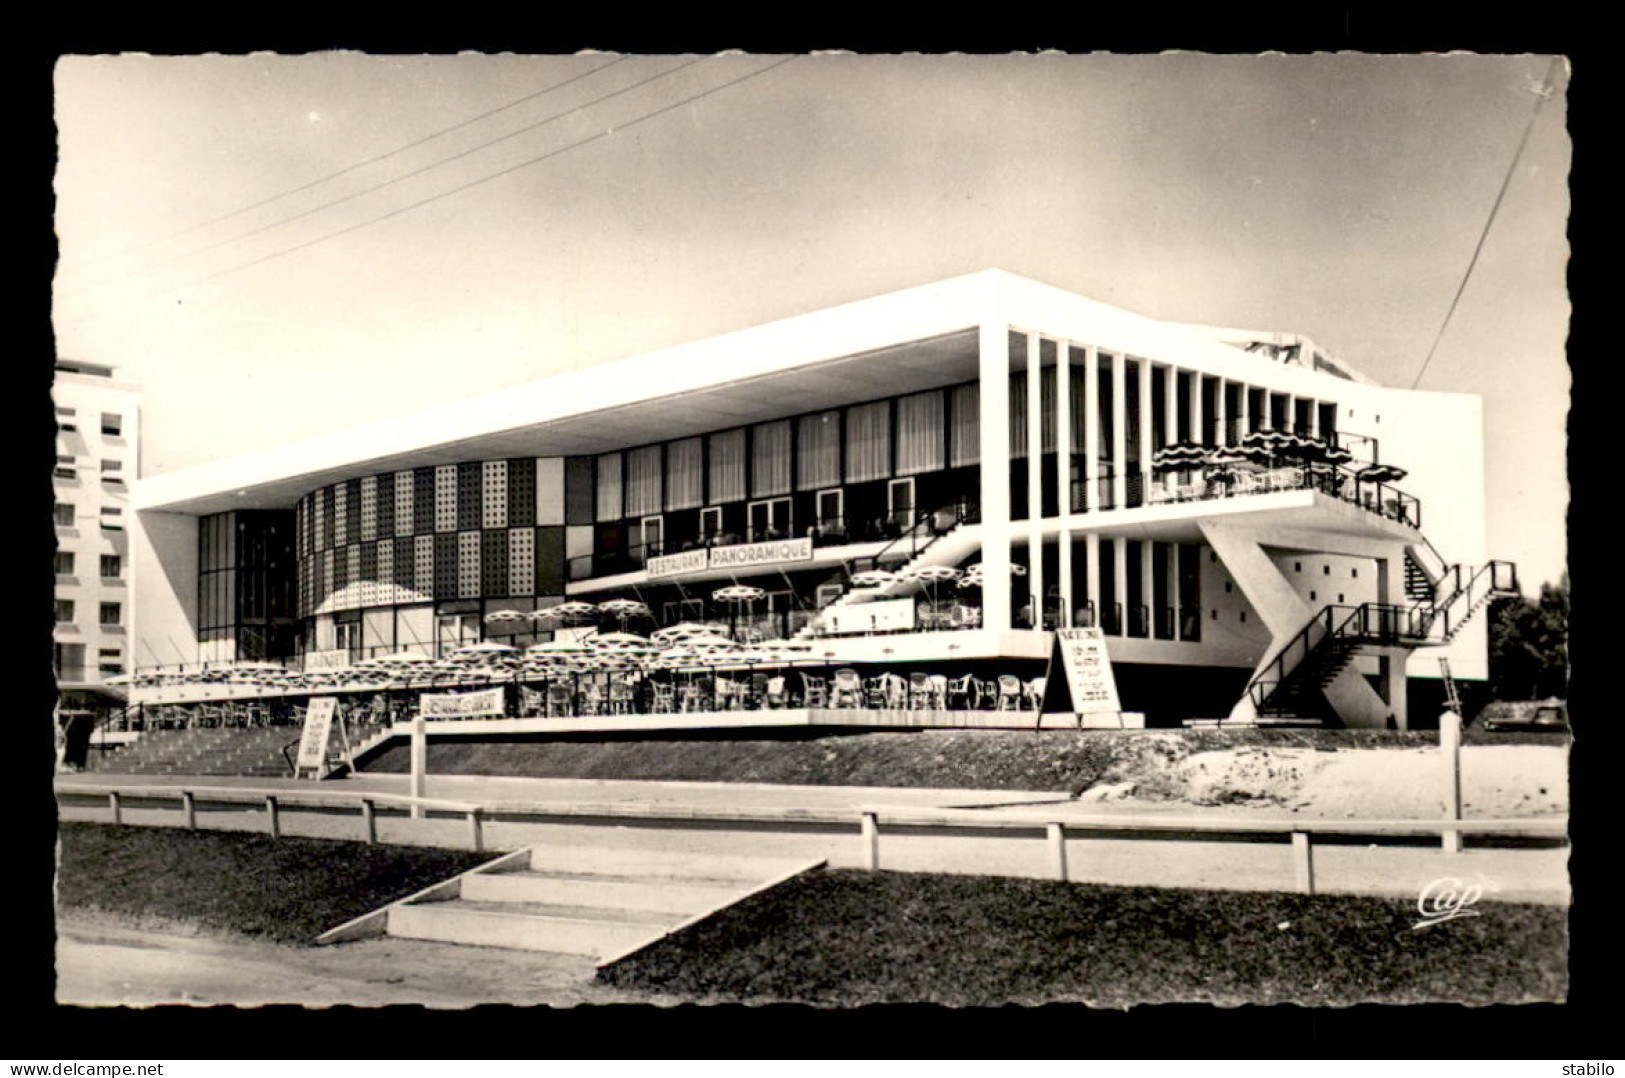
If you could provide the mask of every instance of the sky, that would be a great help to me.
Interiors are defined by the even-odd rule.
[[[1517,561],[1526,590],[1558,577],[1566,563],[1568,137],[1565,64],[1549,56],[1165,55],[852,56],[848,55],[373,56],[335,52],[293,56],[68,56],[56,68],[58,270],[52,296],[58,356],[112,365],[143,388],[141,474],[159,473],[959,274],[997,267],[1158,319],[1303,333],[1379,383],[1483,396],[1490,555]]]

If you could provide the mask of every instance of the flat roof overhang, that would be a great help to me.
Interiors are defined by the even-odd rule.
[[[137,512],[215,513],[237,509],[288,508],[307,492],[335,482],[409,468],[507,457],[589,455],[970,380],[978,376],[979,327],[985,323],[1011,326],[1011,368],[1023,366],[1022,337],[1028,330],[1162,363],[1176,362],[1233,379],[1246,379],[1311,394],[1332,376],[1271,363],[1185,327],[1157,321],[998,270],[987,270],[813,312],[569,373],[274,448],[142,479],[131,490]]]
[[[1105,537],[1203,543],[1200,521],[1211,520],[1259,529],[1265,545],[1292,548],[1293,542],[1270,543],[1269,536],[1300,537],[1306,532],[1366,541],[1411,543],[1421,541],[1421,531],[1361,507],[1314,490],[1289,490],[1224,498],[1154,504],[1135,508],[1084,513],[1044,522],[1043,532],[1047,537],[1065,529],[1095,533]],[[1030,532],[1026,521],[1011,524],[1011,538],[1020,543]]]

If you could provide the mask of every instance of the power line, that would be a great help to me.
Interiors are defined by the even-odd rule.
[[[720,84],[637,117],[617,127],[613,126],[578,141],[529,159],[448,190],[339,230],[222,270],[177,287],[190,287],[303,250],[465,191],[612,135],[746,81],[759,77],[800,57],[790,56],[755,71]],[[173,292],[177,288],[166,288],[151,294],[158,295]]]
[[[702,61],[706,57],[698,57],[625,86],[580,105],[576,105],[513,131],[437,161],[264,225],[163,260],[148,268],[156,269],[181,259],[194,257],[236,242],[256,236],[433,170],[534,130],[571,114],[629,92],[658,79],[666,77]]]
[[[626,60],[627,56],[619,56],[611,61],[494,108],[373,157],[350,165],[297,187],[286,190],[225,214],[141,244],[131,249],[130,253],[189,234],[233,218],[310,189],[364,167],[378,163],[425,144],[433,140],[546,95],[591,75],[601,72]]]
[[[1550,97],[1561,58],[1554,58],[1545,79],[1534,92],[1537,100],[1495,199],[1463,276],[1430,348],[1410,388],[1415,391],[1429,366],[1463,295],[1472,273],[1477,264],[1490,231],[1530,137],[1535,123],[1546,100]]]

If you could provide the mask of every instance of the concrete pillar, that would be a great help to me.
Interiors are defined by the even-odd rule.
[[[1192,440],[1197,444],[1205,446],[1204,413],[1202,387],[1204,379],[1200,371],[1191,371],[1191,387],[1190,408]],[[1215,434],[1214,444],[1222,444],[1222,431]]]
[[[1038,334],[1030,332],[1026,335],[1027,407],[1027,475],[1029,576],[1028,594],[1033,617],[1033,628],[1042,628],[1045,589],[1043,575],[1042,541],[1043,519],[1042,482],[1042,365],[1041,340]]]
[[[1381,685],[1380,695],[1386,703],[1395,727],[1400,730],[1408,730],[1408,710],[1406,705],[1407,689],[1407,672],[1409,652],[1403,649],[1387,649],[1379,659],[1379,674]]]
[[[1214,444],[1221,446],[1227,444],[1225,434],[1229,419],[1226,398],[1226,381],[1222,378],[1217,380],[1215,406],[1216,427]],[[1193,403],[1194,413],[1199,420],[1201,416],[1201,397],[1199,393],[1193,395]]]
[[[1141,589],[1141,602],[1146,614],[1144,625],[1146,638],[1152,638],[1155,634],[1155,599],[1154,543],[1148,539],[1140,541],[1141,559],[1140,567]]]
[[[1007,632],[1011,626],[1010,580],[1009,354],[1007,325],[984,318],[979,330],[980,432],[980,472],[982,527],[982,562],[987,583],[983,590],[983,628]]]
[[[1127,597],[1128,592],[1127,581],[1127,540],[1122,537],[1113,537],[1111,541],[1114,549],[1114,599],[1121,614],[1118,628],[1120,635],[1127,636],[1128,622]]]
[[[1101,623],[1100,550],[1100,536],[1094,532],[1090,532],[1085,535],[1086,553],[1086,570],[1085,597],[1094,616],[1094,624],[1098,627]]]
[[[1238,441],[1249,431],[1251,419],[1250,412],[1250,388],[1245,382],[1238,384],[1238,411],[1237,415]]]
[[[1113,418],[1112,441],[1112,459],[1114,474],[1112,485],[1114,508],[1123,508],[1126,503],[1126,359],[1121,353],[1111,355],[1112,414]]]
[[[1151,464],[1153,453],[1153,422],[1152,365],[1149,360],[1142,359],[1139,363],[1138,395],[1139,433],[1139,463],[1141,494],[1143,502],[1150,502]]]
[[[1085,415],[1087,426],[1085,433],[1085,501],[1087,511],[1098,511],[1100,504],[1098,487],[1099,469],[1099,432],[1102,428],[1100,406],[1098,372],[1098,351],[1093,345],[1085,347],[1084,386]]]
[[[1056,389],[1057,505],[1063,522],[1071,515],[1071,478],[1072,460],[1070,344],[1065,338],[1056,341]],[[1071,627],[1073,620],[1073,578],[1071,562],[1071,530],[1063,524],[1058,535],[1058,580],[1060,595],[1060,628]]]
[[[1179,607],[1178,582],[1178,567],[1180,544],[1176,542],[1165,543],[1167,556],[1164,575],[1165,579],[1166,608],[1170,611],[1171,625],[1171,639],[1181,639],[1181,617]]]

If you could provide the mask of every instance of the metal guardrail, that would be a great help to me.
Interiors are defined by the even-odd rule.
[[[376,806],[382,804],[405,806],[414,810],[447,812],[467,816],[473,850],[484,851],[483,818],[486,807],[473,803],[369,792],[346,794],[282,788],[92,784],[57,784],[57,796],[107,797],[114,824],[123,824],[124,800],[179,800],[186,829],[197,830],[196,810],[199,800],[213,804],[265,804],[268,834],[274,838],[281,836],[281,811],[289,806],[355,808],[360,811],[366,844],[377,844]]]
[[[670,823],[831,826],[846,830],[856,826],[861,842],[860,861],[869,870],[879,870],[882,828],[982,831],[1017,838],[1043,830],[1049,875],[1060,880],[1069,880],[1065,842],[1069,834],[1111,833],[1139,838],[1176,833],[1214,834],[1266,843],[1288,836],[1293,848],[1294,886],[1300,892],[1314,894],[1313,837],[1320,834],[1395,837],[1440,837],[1443,852],[1458,851],[1461,834],[1562,838],[1567,835],[1569,817],[1420,819],[1281,819],[1108,815],[1066,815],[1041,811],[871,806],[853,809],[759,808],[738,809],[657,804],[544,803],[508,801],[479,804],[378,793],[343,794],[283,789],[190,786],[178,787],[72,784],[58,784],[58,795],[108,796],[116,823],[121,823],[122,799],[181,798],[187,828],[196,829],[196,805],[200,799],[209,803],[265,803],[269,834],[280,836],[280,811],[290,806],[360,806],[367,843],[377,843],[374,804],[385,803],[467,815],[474,850],[484,851],[483,820],[499,817],[542,820],[617,819]]]

